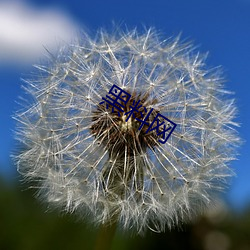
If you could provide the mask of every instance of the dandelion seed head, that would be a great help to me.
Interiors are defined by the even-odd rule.
[[[111,34],[102,30],[94,40],[85,33],[80,41],[65,48],[45,66],[38,65],[39,76],[32,80],[26,80],[25,89],[32,98],[31,102],[15,116],[19,125],[17,132],[18,138],[25,149],[15,157],[19,172],[28,180],[36,180],[38,194],[42,199],[64,211],[88,215],[95,223],[107,223],[115,218],[123,229],[135,228],[139,233],[148,228],[162,232],[166,226],[171,227],[192,218],[213,203],[215,193],[224,189],[228,179],[233,173],[228,164],[235,156],[235,149],[240,140],[234,127],[238,125],[233,120],[236,113],[235,105],[228,92],[223,89],[223,81],[218,70],[207,70],[204,61],[205,57],[194,50],[192,44],[179,42],[179,38],[162,40],[156,30],[150,29],[141,34],[135,30]],[[124,109],[127,113],[132,105],[140,100],[142,106],[138,111],[152,110],[144,125],[140,128],[139,113],[128,117],[100,103],[114,84],[131,96]],[[162,114],[178,125],[164,145],[159,140],[159,134],[154,130],[147,132],[150,125],[158,114]]]

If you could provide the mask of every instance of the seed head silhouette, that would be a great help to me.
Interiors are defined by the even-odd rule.
[[[233,121],[236,109],[229,92],[223,90],[223,80],[218,69],[206,69],[204,62],[205,56],[196,52],[192,44],[179,42],[179,38],[162,40],[160,35],[152,28],[141,34],[135,30],[123,32],[119,31],[112,34],[102,30],[94,39],[83,33],[80,42],[63,49],[44,66],[38,66],[39,76],[31,80],[26,80],[25,88],[32,100],[15,116],[19,125],[17,132],[18,138],[25,149],[16,156],[18,170],[26,179],[35,181],[39,196],[48,203],[68,212],[75,212],[82,216],[87,215],[96,223],[109,223],[116,220],[123,229],[135,228],[138,233],[148,228],[162,232],[166,226],[171,227],[192,218],[213,203],[217,191],[223,190],[233,173],[227,164],[235,157],[235,147],[240,140],[234,127],[238,125]],[[159,113],[177,125],[166,142],[162,144],[162,129],[148,129]],[[121,99],[116,103],[123,108],[123,113],[103,101],[114,85],[129,98]],[[129,117],[129,111],[139,100],[141,106]],[[161,118],[158,123],[165,122],[166,128],[172,125]],[[139,121],[145,116],[144,124]]]

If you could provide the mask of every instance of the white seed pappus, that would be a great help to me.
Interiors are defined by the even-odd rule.
[[[32,79],[26,80],[25,89],[31,97],[28,102],[14,117],[18,122],[17,137],[24,149],[14,157],[20,173],[28,180],[35,181],[35,185],[42,200],[63,211],[79,213],[80,216],[91,218],[96,223],[108,223],[115,219],[121,228],[127,229],[132,228],[141,233],[147,228],[162,232],[166,226],[171,227],[192,218],[213,203],[216,192],[224,189],[228,179],[233,173],[227,164],[235,158],[235,148],[239,141],[234,120],[236,109],[231,94],[223,89],[223,80],[218,69],[206,69],[204,62],[205,57],[196,51],[191,43],[181,43],[178,38],[163,39],[154,29],[149,29],[140,34],[136,29],[131,31],[110,33],[103,30],[93,39],[83,32],[80,41],[60,50],[58,54],[51,57],[50,62],[37,66],[39,74]],[[165,144],[160,143],[155,133],[146,134],[143,130],[138,131],[138,125],[133,117],[127,122],[121,117],[99,105],[114,84],[130,93],[134,100],[140,99],[146,108],[152,108],[178,125]]]

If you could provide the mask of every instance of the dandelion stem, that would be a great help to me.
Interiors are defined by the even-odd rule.
[[[111,249],[113,239],[116,231],[117,223],[118,222],[113,222],[112,224],[108,223],[109,224],[104,224],[100,226],[99,231],[97,235],[96,244],[94,250],[107,250]]]

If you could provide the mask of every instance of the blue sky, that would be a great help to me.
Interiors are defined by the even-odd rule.
[[[250,170],[249,166],[250,150],[250,135],[249,131],[250,119],[249,113],[250,97],[250,0],[128,0],[124,1],[114,0],[69,1],[29,0],[31,1],[0,2],[0,82],[1,86],[0,99],[1,128],[0,133],[1,142],[0,147],[0,175],[9,180],[15,180],[15,170],[11,165],[10,154],[15,148],[15,143],[13,137],[13,131],[15,127],[15,122],[11,117],[18,107],[17,102],[18,96],[22,95],[21,78],[29,75],[29,72],[34,71],[31,66],[46,54],[43,45],[53,50],[58,42],[55,36],[67,41],[71,39],[78,27],[85,29],[92,34],[100,27],[111,27],[112,21],[132,28],[136,26],[140,28],[153,26],[167,37],[181,33],[183,39],[192,40],[201,52],[209,52],[207,63],[210,67],[222,65],[226,79],[225,88],[234,92],[239,112],[237,120],[241,125],[238,132],[245,142],[239,150],[238,160],[231,164],[237,174],[236,178],[232,179],[232,185],[226,197],[234,207],[241,208],[250,203]]]

